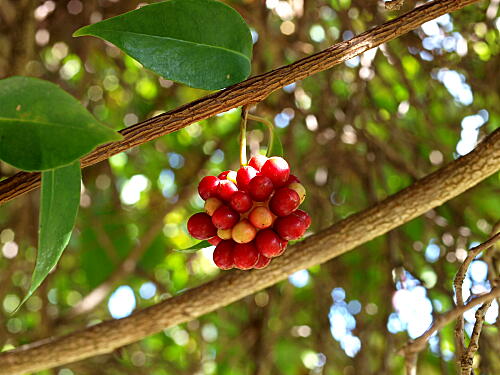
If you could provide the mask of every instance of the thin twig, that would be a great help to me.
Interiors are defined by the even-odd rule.
[[[472,373],[473,359],[475,354],[479,348],[479,339],[484,322],[485,315],[487,311],[491,305],[493,299],[486,302],[476,311],[475,316],[475,322],[469,345],[465,351],[460,358],[460,362],[461,372],[462,375],[469,375]]]
[[[469,250],[466,258],[461,265],[454,279],[454,283],[456,298],[456,306],[464,306],[463,293],[463,282],[466,276],[467,271],[471,263],[480,252],[487,249],[500,239],[500,233],[496,233],[495,235],[485,242]],[[463,356],[465,348],[464,327],[464,320],[463,316],[459,316],[457,320],[455,328],[456,358],[460,359]]]
[[[436,331],[440,330],[450,322],[470,309],[478,305],[491,300],[499,296],[500,296],[500,288],[494,288],[489,293],[481,295],[473,299],[468,303],[462,306],[458,306],[444,314],[439,315],[431,326],[426,332],[416,339],[407,344],[397,352],[401,355],[408,355],[412,353],[418,353],[424,349],[428,340]]]

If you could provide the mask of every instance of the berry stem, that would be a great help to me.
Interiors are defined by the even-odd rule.
[[[247,164],[246,143],[246,127],[248,115],[249,117],[248,108],[246,105],[242,107],[241,117],[240,130],[240,165],[243,166]]]
[[[274,140],[274,127],[272,123],[272,122],[265,118],[248,113],[247,115],[248,119],[263,123],[267,128],[268,130],[269,135],[268,144],[268,153],[270,149],[271,150]],[[269,156],[271,155],[266,155]]]

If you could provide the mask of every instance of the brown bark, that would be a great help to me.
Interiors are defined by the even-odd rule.
[[[326,70],[366,51],[396,38],[418,27],[423,23],[447,13],[452,12],[479,1],[480,0],[438,0],[424,4],[401,16],[363,33],[348,41],[338,43],[318,53],[300,60],[294,63],[254,77],[235,85],[180,107],[171,111],[122,130],[124,138],[120,141],[98,147],[95,151],[83,158],[81,162],[82,167],[86,167],[107,159],[113,155],[183,128],[193,123],[240,106],[262,101],[274,91],[292,83],[306,78],[316,73]],[[38,187],[40,183],[40,173],[30,173],[22,172],[0,182],[0,205],[22,194]]]
[[[119,347],[132,343],[161,330],[193,319],[227,305],[255,292],[270,286],[286,278],[296,271],[316,265],[338,256],[405,223],[469,189],[487,177],[500,170],[500,128],[484,140],[476,149],[467,155],[456,160],[380,203],[347,218],[293,246],[286,254],[274,260],[268,268],[261,270],[228,272],[217,279],[120,320],[111,320],[59,338],[51,338],[37,342],[0,354],[0,367],[2,375],[15,375],[44,369],[69,363],[93,356],[110,352]]]

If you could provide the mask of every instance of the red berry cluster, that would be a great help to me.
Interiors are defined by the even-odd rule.
[[[237,171],[224,171],[218,177],[206,176],[200,182],[198,189],[201,198],[205,200],[205,213],[197,213],[190,217],[187,224],[188,231],[195,239],[206,240],[216,247],[213,256],[214,263],[221,269],[230,269],[234,267],[241,269],[263,268],[270,264],[271,258],[281,255],[285,250],[289,241],[301,238],[312,222],[309,215],[298,208],[305,198],[306,190],[295,175],[291,175],[288,163],[281,157],[268,158],[260,154],[251,158],[248,165],[242,167]]]

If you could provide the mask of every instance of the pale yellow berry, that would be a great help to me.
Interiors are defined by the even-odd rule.
[[[232,228],[232,237],[235,242],[240,243],[248,243],[252,241],[255,237],[257,230],[247,219],[243,219]]]
[[[237,176],[237,172],[232,170],[227,174],[226,179],[236,184],[237,184],[237,179],[236,181]]]
[[[305,200],[306,194],[306,190],[304,186],[301,183],[297,182],[292,182],[288,187],[293,190],[296,191],[300,198],[300,203],[301,203]]]
[[[273,223],[273,215],[267,207],[259,206],[254,208],[249,215],[249,220],[253,226],[259,229],[264,229],[270,227]]]
[[[207,199],[204,206],[205,211],[208,215],[212,216],[215,211],[223,204],[219,199],[214,197],[211,197]]]
[[[217,233],[218,237],[219,237],[224,240],[228,240],[232,238],[232,229],[228,229],[222,230],[224,229],[218,229]]]

